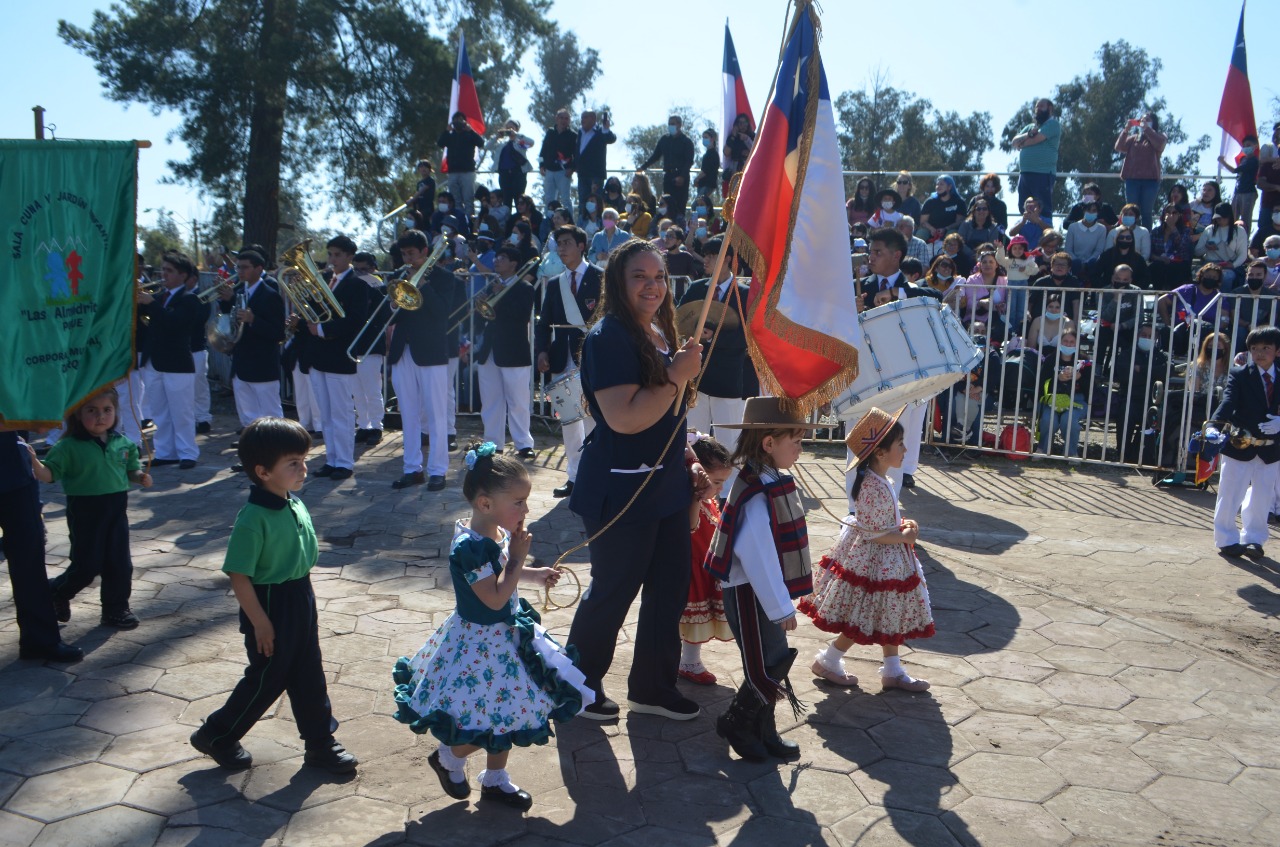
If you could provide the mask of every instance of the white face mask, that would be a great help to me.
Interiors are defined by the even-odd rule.
[[[1140,338],[1137,339],[1137,345],[1138,349],[1144,352],[1151,352],[1154,348],[1154,338]]]
[[[881,203],[882,209],[888,211],[892,211],[894,207],[894,203],[890,200],[886,200]]]
[[[447,213],[451,210],[449,204],[445,203],[439,203],[438,206],[438,210],[443,213]]]
[[[508,239],[510,243],[514,245],[519,243],[520,237],[518,233],[513,233]]]
[[[1077,352],[1077,348],[1074,346],[1059,345],[1059,349],[1060,353],[1068,356],[1073,355]]]
[[[668,210],[667,206],[658,206],[658,214],[665,216]]]

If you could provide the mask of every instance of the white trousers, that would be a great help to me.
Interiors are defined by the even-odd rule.
[[[534,442],[530,430],[531,401],[530,382],[532,366],[500,367],[490,361],[478,366],[479,389],[482,406],[481,414],[485,438],[501,447],[505,444],[505,432],[508,427],[516,450],[534,447]]]
[[[1280,470],[1280,463],[1266,464],[1256,457],[1246,462],[1222,456],[1220,465],[1218,490],[1214,514],[1214,529],[1215,545],[1221,548],[1234,544],[1265,544],[1268,537],[1268,517],[1276,485],[1276,475]],[[1242,527],[1237,531],[1236,514],[1240,514]]]
[[[460,366],[460,358],[456,357],[448,359],[448,393],[447,428],[449,436],[455,436],[457,431],[456,426],[458,381]]]
[[[310,374],[305,373],[295,365],[292,374],[295,405],[299,423],[309,430],[323,432],[323,416],[314,394]]]
[[[594,428],[594,422],[589,416],[581,420],[568,424],[562,424],[562,439],[565,447],[568,481],[572,482],[576,481],[583,445],[587,434]],[[548,374],[548,384],[564,376],[565,372]]]
[[[133,368],[127,377],[114,384],[120,399],[117,427],[121,433],[139,446],[144,457],[146,452],[142,442],[140,423],[143,416],[141,411],[142,385],[141,371]]]
[[[280,397],[280,380],[264,382],[246,382],[235,376],[232,381],[237,414],[241,427],[247,426],[258,418],[267,416],[284,417]]]
[[[211,406],[211,397],[207,371],[208,355],[208,350],[193,352],[195,367],[194,398],[195,419],[197,423],[212,423]]]
[[[355,407],[355,397],[358,386],[358,374],[336,374],[323,372],[313,367],[309,376],[312,397],[319,409],[325,448],[324,463],[337,468],[354,469]]]
[[[200,453],[195,440],[194,388],[196,375],[187,373],[165,373],[157,371],[149,364],[143,367],[152,402],[153,419],[156,429],[153,437],[155,458],[163,460],[196,460]]]
[[[396,394],[402,421],[403,443],[403,473],[416,473],[424,470],[421,437],[423,430],[423,418],[427,420],[427,432],[430,442],[425,469],[428,476],[444,476],[448,469],[447,418],[448,392],[448,366],[419,366],[414,364],[406,351],[401,361],[392,366],[392,381]]]
[[[357,428],[362,429],[382,430],[385,411],[385,404],[383,390],[383,367],[386,356],[378,354],[372,354],[363,358],[357,366],[358,388],[356,395]]]
[[[736,445],[741,430],[717,428],[717,425],[742,423],[746,399],[715,397],[699,392],[696,406],[688,411],[686,427],[714,437],[732,453]]]
[[[927,402],[921,405],[909,404],[899,419],[904,429],[904,443],[906,454],[901,468],[890,468],[887,475],[894,483],[896,491],[901,497],[903,474],[916,474],[918,468],[925,418],[930,406]]]

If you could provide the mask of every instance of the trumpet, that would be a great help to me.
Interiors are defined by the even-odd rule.
[[[320,324],[336,318],[345,317],[345,312],[324,279],[309,252],[310,239],[305,239],[284,252],[281,257],[281,264],[285,266],[278,278],[280,293],[292,302],[301,316],[309,323]]]
[[[467,321],[472,310],[485,321],[496,320],[495,306],[513,286],[503,286],[499,281],[485,287],[452,313],[449,319],[456,320],[449,328],[449,333],[458,328]],[[527,261],[516,273],[513,279],[520,280],[540,264],[541,258],[536,256]]]
[[[203,304],[209,304],[215,301],[223,291],[230,290],[239,282],[238,273],[226,279],[220,281],[214,285],[195,294]]]
[[[394,279],[388,282],[385,295],[351,343],[346,352],[349,359],[357,364],[373,352],[374,346],[400,310],[415,311],[422,306],[423,300],[419,285],[443,255],[448,245],[448,239],[442,236],[423,264],[407,279]],[[380,318],[383,307],[390,302],[391,308],[385,318]],[[402,265],[395,273],[401,273],[410,266]]]
[[[158,280],[149,280],[145,282],[139,280],[137,283],[137,289],[138,293],[145,293],[154,297],[159,295],[166,290],[162,281]]]

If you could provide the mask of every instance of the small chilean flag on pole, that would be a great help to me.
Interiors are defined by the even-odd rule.
[[[455,72],[452,82],[450,102],[447,121],[451,122],[454,114],[460,111],[465,115],[469,126],[480,135],[485,134],[485,126],[474,80],[465,45],[465,35],[459,31],[459,49]],[[442,154],[441,172],[448,173],[447,155]]]
[[[1247,66],[1244,32],[1244,4],[1243,2],[1238,27],[1218,116],[1217,123],[1223,130],[1222,155],[1234,157],[1239,151],[1245,136],[1254,134],[1257,130]]]
[[[723,111],[721,145],[725,143],[731,133],[734,122],[738,114],[745,114],[748,118],[752,132],[757,126],[748,99],[745,85],[727,20],[725,30],[724,55],[722,73],[723,99]]]
[[[861,333],[852,274],[842,172],[832,102],[818,48],[819,20],[811,0],[797,0],[797,12],[792,22],[770,102],[765,109],[756,142],[743,173],[727,238],[753,271],[747,318],[748,344],[763,389],[807,412],[836,396],[857,377]]]

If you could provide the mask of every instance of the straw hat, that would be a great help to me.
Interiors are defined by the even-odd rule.
[[[800,429],[813,430],[819,428],[818,424],[811,423],[797,412],[785,410],[779,398],[771,397],[756,397],[747,399],[742,422],[737,424],[715,424],[718,429]]]
[[[875,407],[866,413],[851,429],[845,440],[846,445],[853,456],[846,466],[846,473],[862,462],[866,461],[874,452],[886,434],[898,420],[906,409],[905,405],[892,414]]]

